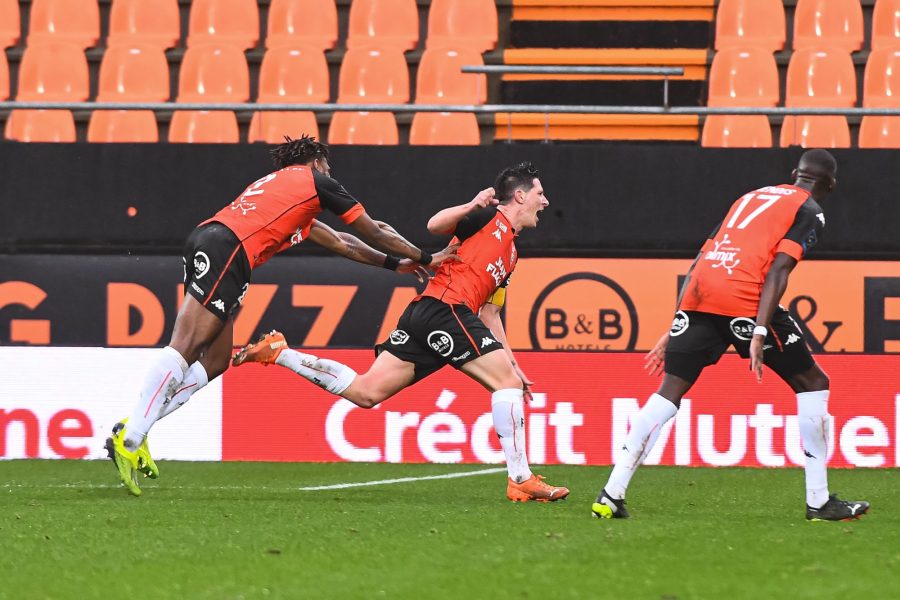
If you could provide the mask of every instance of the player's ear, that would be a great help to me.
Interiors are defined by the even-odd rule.
[[[798,169],[793,169],[791,173],[791,179],[795,181],[798,175]]]

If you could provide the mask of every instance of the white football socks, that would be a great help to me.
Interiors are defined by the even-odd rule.
[[[164,418],[182,406],[198,391],[207,385],[209,381],[207,372],[203,365],[198,361],[192,364],[180,385],[173,395],[169,402],[165,404],[159,415],[158,420]]]
[[[813,508],[819,508],[827,502],[829,493],[827,479],[828,441],[829,442],[832,418],[827,412],[829,395],[829,390],[797,393],[797,408],[799,428],[805,456],[806,504]]]
[[[182,382],[188,370],[188,365],[180,353],[173,348],[166,346],[157,355],[156,361],[148,371],[143,384],[140,398],[127,422],[124,444],[126,448],[133,451],[140,445],[166,404]]]
[[[525,439],[523,389],[508,388],[495,391],[492,395],[492,414],[494,427],[500,441],[507,463],[509,478],[519,484],[532,476],[528,463],[526,452]]]
[[[321,358],[294,350],[285,347],[274,362],[293,371],[318,386],[335,395],[341,395],[350,385],[358,374],[349,367],[333,360]]]
[[[661,429],[677,412],[677,407],[670,401],[655,392],[634,418],[624,446],[620,451],[615,461],[615,465],[604,489],[613,499],[623,499],[630,481],[636,470],[652,449],[659,436]]]

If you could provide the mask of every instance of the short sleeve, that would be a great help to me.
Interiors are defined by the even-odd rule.
[[[805,201],[798,210],[791,226],[777,247],[775,251],[785,253],[799,261],[816,245],[824,229],[825,220],[823,211],[817,203],[810,198]]]
[[[313,169],[314,182],[320,203],[323,208],[339,216],[346,223],[350,223],[366,211],[363,207],[339,182]]]
[[[497,213],[496,207],[487,207],[471,212],[458,222],[454,233],[460,241],[464,241],[479,231],[493,219]]]

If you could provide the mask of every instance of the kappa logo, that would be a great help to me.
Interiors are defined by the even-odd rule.
[[[399,330],[394,330],[390,333],[389,338],[390,342],[395,345],[401,345],[406,343],[409,339],[409,335],[407,332],[397,329]]]
[[[437,353],[442,356],[447,357],[453,352],[454,346],[453,339],[448,332],[440,330],[435,330],[428,335],[427,340],[428,345]]]
[[[678,311],[674,317],[670,330],[670,336],[675,337],[684,333],[689,328],[689,316],[683,311]]]
[[[785,343],[785,345],[789,345],[797,342],[801,339],[800,338],[799,336],[793,333],[790,333]]]
[[[195,277],[199,279],[205,276],[210,271],[210,260],[207,254],[201,250],[195,253],[193,261],[194,265]]]
[[[241,210],[242,216],[246,216],[250,211],[256,210],[256,204],[257,203],[245,200],[243,196],[232,202],[231,207],[232,210]]]
[[[224,313],[225,311],[225,305],[223,301],[224,300],[218,299],[212,302],[210,304],[219,310]]]
[[[820,221],[823,227],[824,225],[825,227],[825,220],[824,213],[817,213],[816,216]]]
[[[499,229],[496,229],[492,234],[497,240],[501,240],[501,233]]]
[[[487,337],[483,337],[482,341],[481,342],[481,348],[484,348],[494,343],[496,341],[491,338]]]

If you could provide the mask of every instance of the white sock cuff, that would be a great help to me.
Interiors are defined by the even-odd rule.
[[[341,395],[351,384],[358,374],[351,368],[341,364],[341,369],[334,379],[325,389],[329,392],[336,395]]]
[[[188,364],[184,358],[178,351],[173,348],[169,346],[165,346],[162,350],[163,353],[166,358],[175,361],[180,367],[182,372],[182,376],[186,374],[189,368]]]
[[[676,415],[678,408],[670,401],[657,393],[653,393],[644,406],[641,411],[652,424],[660,423],[661,424],[667,422]]]
[[[826,416],[828,413],[828,402],[830,393],[829,389],[820,391],[804,392],[796,394],[797,400],[797,412],[799,417],[807,417]]]
[[[209,383],[208,374],[204,366],[198,361],[191,365],[188,373],[192,374],[197,381],[197,389],[201,388],[205,386]]]
[[[508,402],[522,405],[524,401],[524,393],[522,389],[516,388],[505,388],[493,392],[491,399],[492,406],[501,402]]]

